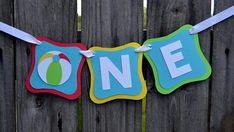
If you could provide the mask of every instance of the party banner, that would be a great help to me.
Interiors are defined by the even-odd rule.
[[[134,51],[141,46],[137,43],[129,43],[119,47],[111,48],[93,47],[88,49],[96,55],[90,58],[87,58],[87,60],[91,75],[91,79],[90,96],[92,101],[99,104],[104,103],[111,100],[118,99],[127,99],[138,100],[144,98],[147,92],[146,84],[142,74],[142,63],[143,53],[138,53]]]
[[[185,25],[181,27],[181,28],[167,36],[159,38],[150,39],[144,42],[144,45],[151,45],[152,49],[144,53],[145,56],[150,63],[151,67],[152,67],[155,78],[155,82],[157,90],[162,94],[166,94],[170,93],[184,84],[191,82],[203,80],[207,79],[211,73],[211,68],[208,62],[205,58],[200,48],[199,42],[197,34],[191,35],[188,30],[193,27],[190,25]]]
[[[4,23],[0,22],[0,30],[15,37],[32,44],[32,62],[29,73],[26,80],[26,86],[29,91],[35,93],[50,93],[55,94],[70,100],[80,97],[81,91],[81,72],[86,56],[91,75],[90,97],[93,102],[100,104],[117,99],[124,99],[139,100],[145,97],[147,92],[146,84],[142,72],[142,64],[143,54],[149,62],[153,70],[156,88],[161,94],[169,94],[183,85],[191,82],[205,80],[211,75],[211,67],[201,51],[197,32],[198,33],[234,15],[234,6],[229,8],[193,26],[189,25],[185,25],[167,36],[158,38],[153,38],[146,40],[142,46],[134,42],[113,48],[96,47],[92,47],[88,50],[86,50],[85,46],[79,43],[69,44],[64,44],[52,41],[42,37],[37,38],[23,31],[8,25]]]
[[[81,79],[80,81],[81,72],[85,59],[80,53],[79,55],[80,50],[84,50],[87,49],[83,45],[78,43],[74,44],[63,44],[49,40],[42,37],[36,38],[41,42],[39,46],[32,45],[32,64],[28,75],[26,81],[26,86],[29,91],[35,93],[52,93],[63,97],[71,100],[75,99],[79,97],[81,93]]]

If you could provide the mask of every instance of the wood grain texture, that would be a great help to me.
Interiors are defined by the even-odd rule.
[[[148,92],[147,96],[146,121],[146,132],[153,132],[157,131],[164,132],[171,132],[175,131],[182,132],[203,132],[208,131],[208,126],[209,107],[208,103],[209,99],[209,80],[198,82],[188,84],[181,87],[179,89],[168,95],[163,95],[157,92],[154,82],[153,74],[152,70],[148,70],[147,75],[147,82]],[[210,1],[198,0],[148,0],[148,22],[147,37],[149,38],[162,37],[171,33],[176,30],[183,25],[188,23],[195,24],[209,17],[210,17]],[[207,30],[199,34],[201,47],[207,59],[209,59],[210,53],[210,32],[211,31]],[[151,69],[148,65],[147,69]]]
[[[12,132],[16,130],[15,125],[15,108],[14,93],[15,95],[14,88],[14,82],[15,78],[14,73],[14,38],[7,35],[1,32],[0,33],[0,132],[4,132],[7,131]],[[11,25],[13,24],[13,1],[11,0],[0,0],[0,21],[7,23]]]
[[[82,42],[88,45],[86,47],[96,46],[109,47],[113,47],[125,44],[134,41],[141,43],[142,42],[143,20],[143,0],[102,0],[98,1],[88,0],[82,0]],[[83,71],[83,86],[82,93],[83,115],[83,132],[112,132],[125,132],[123,131],[132,132],[136,132],[141,131],[141,101],[116,100],[106,103],[102,105],[96,105],[90,100],[89,95],[90,75],[88,69],[86,65]]]
[[[233,17],[220,23],[214,26],[213,35],[213,42],[212,63],[213,71],[212,80],[211,99],[211,103],[210,126],[210,130],[216,132],[224,131],[227,132],[233,132],[234,130],[234,74],[234,66],[233,68],[234,62],[233,58],[234,56],[234,36],[233,31],[234,19]],[[215,6],[215,14],[225,9],[234,5],[234,0],[226,0],[222,1],[216,1]]]
[[[29,93],[26,89],[25,84],[25,80],[28,73],[31,62],[31,45],[27,43],[17,40],[16,43],[16,93],[17,120],[17,124],[16,124],[18,132],[63,132],[72,132],[76,131],[77,127],[77,102],[64,99],[60,97],[49,94],[35,94]],[[54,41],[63,43],[64,42],[68,43],[77,41],[76,30],[76,21],[77,1],[75,0],[16,0],[14,4],[15,18],[15,26],[35,36],[44,36]]]

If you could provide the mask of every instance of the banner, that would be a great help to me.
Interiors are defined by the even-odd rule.
[[[79,52],[80,50],[84,50],[86,49],[84,45],[78,43],[70,44],[64,44],[52,41],[42,37],[36,39],[40,41],[40,45],[32,45],[32,62],[29,73],[26,80],[26,86],[29,91],[33,93],[52,93],[63,97],[70,100],[77,99],[81,94],[81,72],[85,59]]]
[[[144,42],[144,46],[150,44],[153,50],[143,53],[149,62],[153,70],[155,81],[156,87],[159,92],[163,94],[168,94],[175,90],[184,84],[191,82],[203,80],[207,79],[211,73],[211,68],[208,62],[201,51],[199,42],[197,34],[191,35],[188,30],[193,27],[190,25],[184,25],[184,26],[167,36],[159,38],[151,39]]]
[[[88,50],[94,52],[95,56],[87,59],[87,60],[91,75],[91,79],[90,96],[92,101],[96,103],[103,103],[111,100],[118,99],[126,99],[139,100],[145,97],[147,90],[145,81],[142,72],[142,65],[143,53],[138,53],[134,51],[141,46],[137,43],[129,43],[122,46],[111,48],[93,47]]]
[[[200,48],[198,33],[230,17],[234,14],[234,6],[229,8],[199,23],[194,26],[190,25],[184,25],[176,31],[166,36],[158,38],[153,38],[146,40],[142,46],[135,42],[130,43],[117,47],[112,48],[96,47],[91,47],[88,51],[83,44],[79,43],[69,44],[64,44],[52,41],[42,37],[36,38],[29,34],[4,23],[0,22],[0,30],[6,33],[32,44],[32,62],[29,73],[26,80],[26,86],[29,91],[33,93],[50,93],[72,100],[79,98],[81,94],[81,71],[85,60],[87,60],[91,75],[90,98],[94,103],[101,104],[116,99],[124,99],[139,100],[145,97],[147,93],[147,87],[142,72],[142,60],[144,55],[150,64],[153,70],[156,88],[161,94],[168,94],[174,91],[183,85],[191,82],[205,80],[211,75],[211,68]]]

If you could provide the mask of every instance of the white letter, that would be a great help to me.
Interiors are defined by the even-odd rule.
[[[179,52],[172,54],[170,53],[172,52],[181,48],[182,48],[182,45],[180,41],[179,40],[177,41],[172,43],[168,45],[161,47],[160,49],[165,61],[170,73],[171,77],[174,78],[175,78],[182,75],[187,73],[191,71],[192,71],[190,64],[186,64],[182,66],[177,68],[175,64],[177,62],[184,59],[183,54],[180,52]]]
[[[122,65],[122,69],[123,73],[121,73],[108,57],[100,57],[100,64],[101,72],[102,86],[103,90],[109,90],[110,88],[110,80],[109,71],[117,81],[125,88],[131,88],[132,86],[131,74],[130,67],[129,55],[122,55],[121,57]]]

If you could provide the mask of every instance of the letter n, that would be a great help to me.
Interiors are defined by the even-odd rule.
[[[123,55],[121,56],[122,68],[122,72],[118,69],[108,57],[101,57],[100,60],[101,75],[102,83],[102,88],[103,90],[107,90],[111,89],[110,82],[110,74],[112,74],[115,79],[125,88],[131,88],[132,86],[131,72],[130,68],[130,64],[129,55]]]

